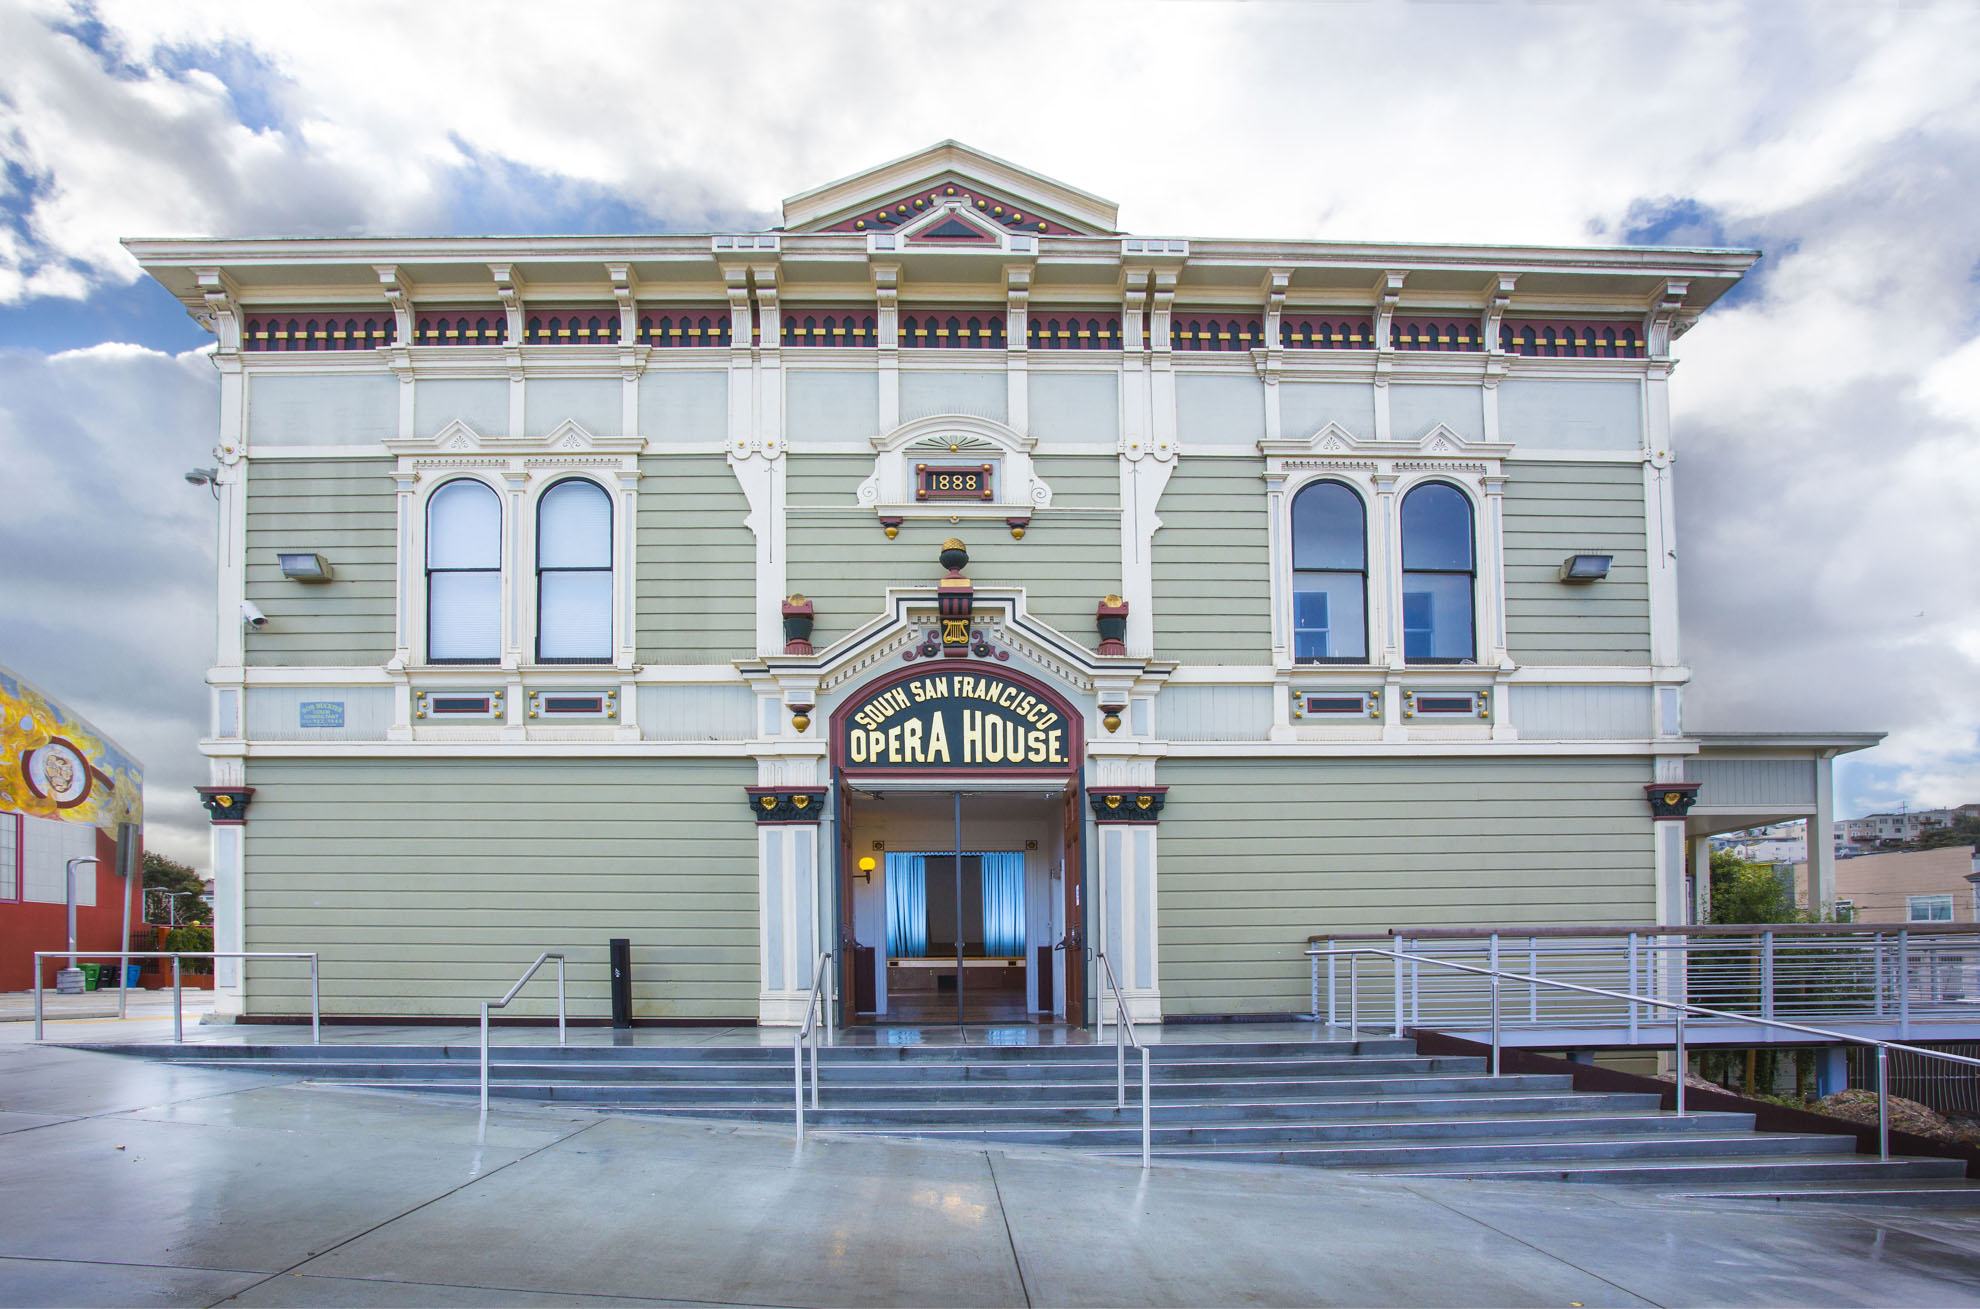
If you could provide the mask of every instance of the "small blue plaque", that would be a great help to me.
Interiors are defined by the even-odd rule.
[[[342,728],[345,724],[345,706],[343,702],[314,701],[301,703],[299,707],[299,725],[303,728]]]

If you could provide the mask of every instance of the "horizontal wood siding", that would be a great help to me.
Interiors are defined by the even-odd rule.
[[[1649,662],[1649,611],[1645,506],[1642,468],[1634,464],[1507,462],[1504,502],[1507,629],[1511,655],[1522,664],[1643,664]],[[1612,554],[1610,576],[1593,584],[1567,585],[1557,579],[1561,563],[1577,551]]]
[[[1180,460],[1158,505],[1161,526],[1155,533],[1152,550],[1155,652],[1157,658],[1193,663],[1236,665],[1268,664],[1271,658],[1271,609],[1269,525],[1261,459],[1217,457]]]
[[[1817,769],[1813,759],[1713,759],[1693,758],[1685,760],[1684,773],[1686,780],[1701,783],[1696,803],[1707,808],[1753,808],[1814,805],[1817,793]]]
[[[1159,835],[1160,972],[1164,1011],[1176,1015],[1304,1011],[1309,999],[1304,939],[1316,932],[1379,932],[1396,926],[1648,922],[1654,911],[1654,842],[1642,786],[1651,778],[1647,759],[1496,759],[1187,760],[1162,762],[1156,779],[1169,787]]]
[[[719,663],[755,654],[755,537],[747,526],[748,502],[722,455],[679,455],[641,460],[637,541],[636,642],[640,663]]]
[[[1523,740],[1630,740],[1654,736],[1652,687],[1634,686],[1515,684],[1509,688],[1512,723]]]
[[[1093,616],[1100,599],[1121,589],[1118,460],[1105,457],[1038,457],[1035,470],[1054,490],[1053,508],[1033,513],[1024,539],[1013,540],[1003,522],[950,523],[946,518],[909,518],[894,541],[886,539],[871,509],[856,508],[856,486],[874,470],[870,456],[790,455],[787,477],[788,586],[814,602],[813,644],[821,649],[880,614],[888,587],[933,585],[943,574],[937,559],[942,541],[956,535],[965,541],[972,559],[966,573],[979,588],[1024,587],[1031,615],[1089,645],[1098,643]]]
[[[246,485],[246,597],[268,616],[268,626],[245,633],[246,660],[249,665],[381,665],[392,656],[395,638],[395,579],[397,516],[392,460],[250,461]],[[328,559],[336,575],[329,584],[307,584],[284,579],[277,564],[277,552],[316,552]]]
[[[245,949],[319,951],[324,1013],[474,1016],[478,1000],[498,998],[542,950],[566,951],[572,1017],[610,1017],[606,941],[620,935],[633,941],[635,1016],[753,1019],[759,989],[756,837],[741,789],[757,777],[749,760],[352,760],[251,760],[246,778],[256,795],[246,843]],[[254,1013],[307,1013],[306,969],[270,961],[250,966],[247,1008]],[[554,1016],[555,974],[546,968],[507,1011],[513,1015]]]

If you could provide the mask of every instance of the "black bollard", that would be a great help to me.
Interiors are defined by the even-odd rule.
[[[628,938],[611,938],[609,942],[611,975],[612,1026],[624,1030],[631,1027],[631,992],[630,943]]]

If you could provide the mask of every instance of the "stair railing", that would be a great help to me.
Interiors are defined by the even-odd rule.
[[[810,1051],[810,1107],[815,1110],[819,1107],[818,1040],[819,1014],[823,1009],[829,1023],[831,1019],[830,1007],[824,995],[832,952],[822,952],[819,957],[812,987],[808,996],[803,1020],[793,1044],[795,1131],[797,1140],[801,1143],[805,1137],[805,1051],[808,1044]]]
[[[118,959],[119,1019],[125,1017],[129,975],[129,959],[171,958],[173,981],[173,1043],[184,1043],[183,980],[181,966],[184,959],[308,959],[310,966],[311,1029],[312,1044],[321,1044],[320,981],[319,957],[315,952],[233,951],[133,951],[97,952],[60,950],[32,952],[34,1007],[33,1040],[43,1042],[45,1021],[42,959],[52,957],[95,959]]]
[[[1369,947],[1332,948],[1322,951],[1309,944],[1308,955],[1349,956],[1351,976],[1354,956],[1371,955],[1392,961],[1399,970],[1403,961],[1435,966],[1487,978],[1491,989],[1491,1075],[1501,1076],[1500,988],[1503,981],[1574,992],[1673,1012],[1676,1072],[1675,1113],[1683,1115],[1688,1072],[1685,1035],[1686,1016],[1727,1019],[1821,1038],[1827,1041],[1875,1048],[1877,1061],[1879,1159],[1889,1161],[1888,1053],[1902,1051],[1957,1064],[1980,1068],[1979,1058],[1742,1013],[1557,980],[1497,967],[1476,966],[1402,951],[1399,947],[1386,950]],[[1661,1040],[1643,1043],[1661,1047]]]
[[[480,1002],[479,1102],[481,1115],[485,1119],[488,1110],[490,1054],[490,1010],[506,1007],[547,961],[556,960],[558,1044],[562,1048],[566,1043],[566,967],[564,954],[557,952],[543,952],[500,1000]]]
[[[1125,1109],[1126,1048],[1131,1044],[1139,1052],[1141,1068],[1141,1163],[1144,1170],[1150,1166],[1152,1127],[1151,1100],[1151,1065],[1149,1048],[1136,1036],[1124,996],[1105,952],[1100,950],[1096,955],[1101,963],[1107,995],[1112,998],[1116,1012],[1115,1034],[1117,1073],[1117,1109]],[[1103,1014],[1107,997],[1103,996]]]

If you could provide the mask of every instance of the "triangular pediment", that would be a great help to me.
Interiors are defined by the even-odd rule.
[[[945,204],[957,204],[968,210],[971,218],[991,231],[1002,229],[1046,236],[1111,234],[1117,230],[1117,204],[951,140],[789,198],[783,203],[783,231],[898,232]]]

